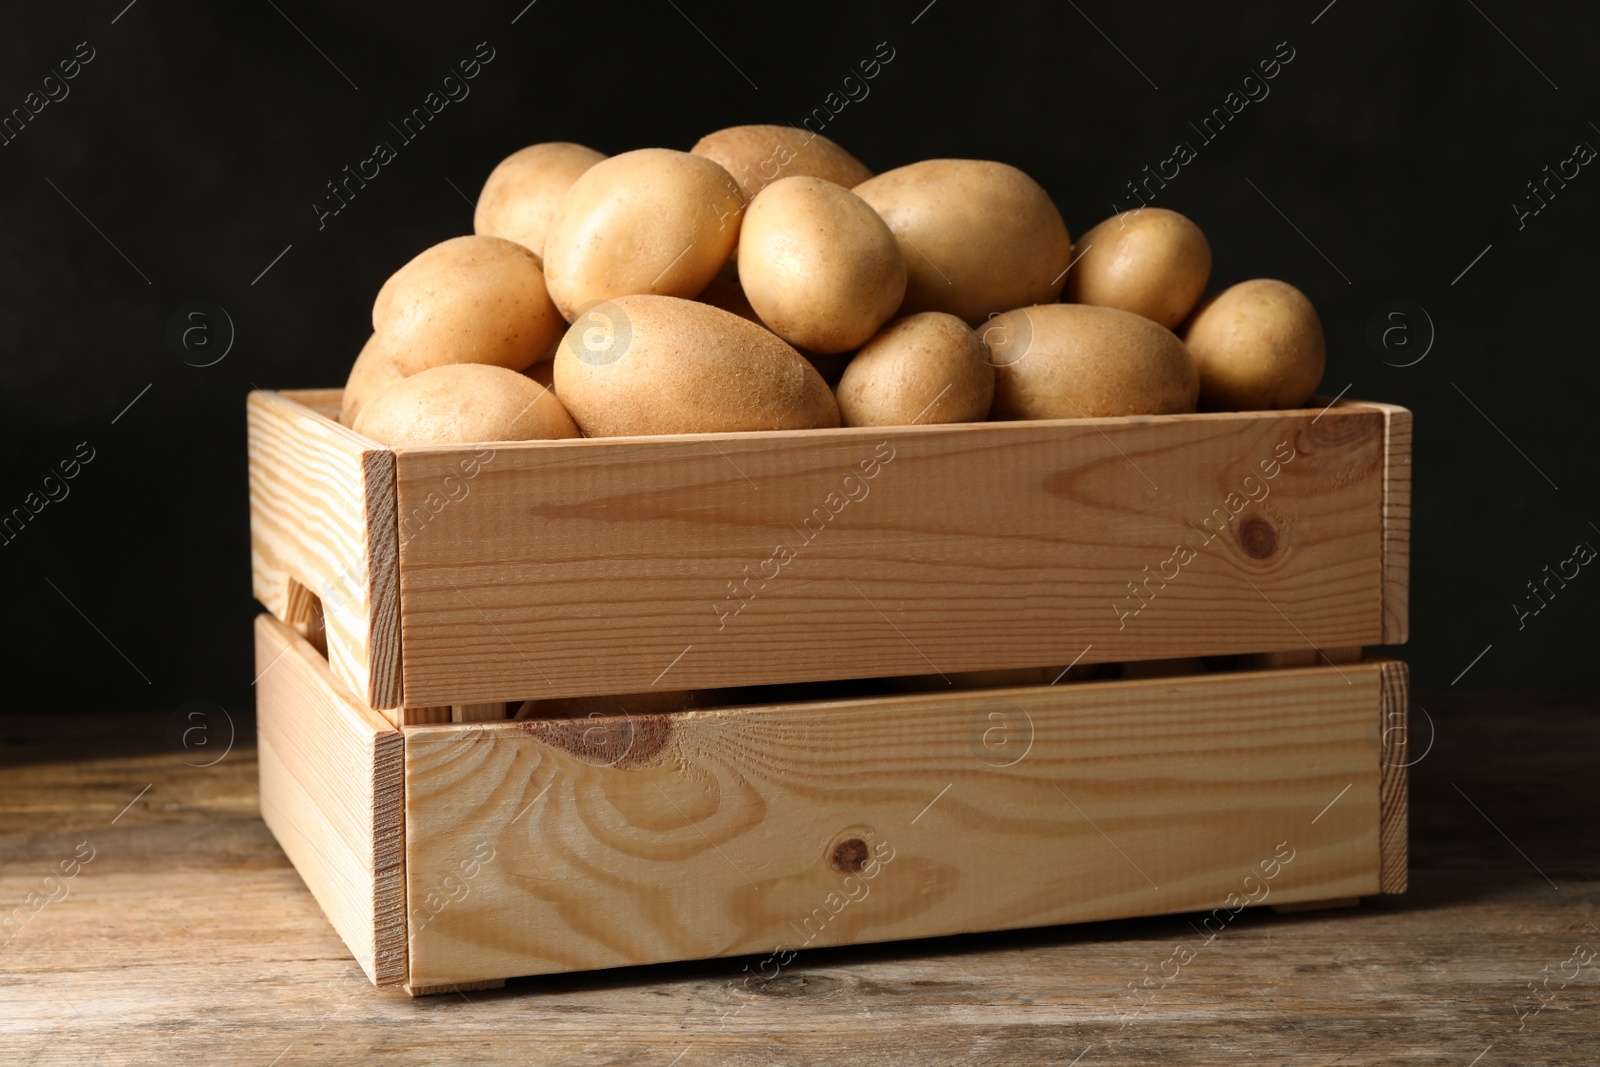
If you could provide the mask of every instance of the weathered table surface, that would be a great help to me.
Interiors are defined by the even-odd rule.
[[[1251,909],[1204,945],[1186,916],[805,952],[769,982],[746,981],[755,959],[710,961],[517,981],[500,990],[412,999],[397,989],[375,990],[359,972],[258,816],[252,722],[235,714],[240,738],[220,763],[170,745],[166,716],[86,715],[0,721],[0,1064],[244,1063],[583,1063],[1034,1064],[1520,1064],[1600,1064],[1600,736],[1600,710],[1592,694],[1452,695],[1422,699],[1413,730],[1412,847],[1411,893],[1342,911],[1281,915]],[[1131,988],[1149,978],[1158,988],[1141,1011]],[[1194,954],[1181,968],[1171,962],[1181,944]]]

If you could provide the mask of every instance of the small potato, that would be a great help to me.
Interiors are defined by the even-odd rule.
[[[789,126],[767,125],[746,125],[719,130],[700,139],[690,151],[717,162],[735,179],[746,200],[750,200],[767,185],[786,177],[803,176],[820,178],[848,189],[873,176],[871,172],[853,156],[826,137]]]
[[[544,246],[544,273],[551,297],[569,322],[588,305],[622,296],[643,293],[693,298],[706,288],[736,249],[745,202],[736,183],[720,165],[698,155],[664,149],[641,149],[612,157],[594,165],[575,181],[558,209]]]
[[[857,349],[896,311],[905,293],[907,272],[895,238],[878,213],[861,198],[833,183],[813,177],[790,177],[774,182],[758,193],[746,210],[738,246],[738,277],[753,309],[771,330],[793,345],[825,355]]]
[[[404,377],[394,359],[394,354],[386,343],[373,333],[356,358],[343,391],[339,421],[345,426],[353,427],[363,405],[380,391]]]
[[[877,210],[897,237],[908,272],[908,284],[900,315],[932,310],[948,312],[975,326],[993,313],[1057,299],[1072,255],[1072,241],[1058,211],[1042,187],[1022,171],[998,162],[940,159],[916,163],[883,173],[855,187],[853,191]]]
[[[737,272],[736,257],[731,259],[696,298],[699,301],[740,316],[754,323],[761,324],[760,318],[752,307],[744,291]]]
[[[1325,339],[1320,320],[1310,301],[1295,287],[1279,280],[1260,279],[1238,283],[1201,305],[1186,329],[1185,340],[1200,370],[1200,408],[1215,411],[1289,409],[1304,404],[1316,390],[1326,368]]]
[[[384,389],[366,403],[356,421],[355,430],[391,446],[449,444],[484,441],[546,440],[579,437],[579,430],[554,394],[520,373],[499,367],[474,364],[453,364],[426,369]]]
[[[566,327],[548,295],[536,256],[525,247],[497,237],[468,236],[449,239],[419,254],[386,281],[374,302],[373,326],[392,352],[397,367],[404,376],[441,365],[475,363],[521,371],[547,352]]]
[[[1050,304],[1024,308],[994,317],[982,333],[997,372],[992,417],[998,419],[1050,419],[1194,412],[1199,381],[1194,359],[1173,333],[1142,316],[1114,309],[1075,304]]]
[[[608,696],[571,697],[524,701],[513,714],[512,719],[586,719],[598,717],[617,717],[622,718],[679,712],[694,709],[704,703],[706,694],[696,691],[655,690],[643,693]],[[621,740],[626,743],[626,735]]]
[[[546,388],[553,388],[553,359],[539,361],[521,372],[531,380]]]
[[[633,294],[592,307],[572,325],[555,355],[554,386],[576,421],[590,437],[838,427],[840,418],[832,393],[813,366],[785,342],[761,326],[710,305],[673,297]]]
[[[988,417],[995,390],[995,370],[978,335],[957,317],[940,312],[924,312],[894,321],[864,345],[846,369],[836,391],[843,426],[885,426],[983,421]]]
[[[1191,311],[1205,289],[1211,267],[1211,251],[1204,235],[1190,219],[1176,212],[1159,208],[1143,208],[1110,217],[1079,237],[1076,261],[1067,275],[1062,301],[1109,307],[1141,315],[1169,329],[1176,328]]]
[[[570,187],[583,172],[607,157],[601,153],[581,145],[565,142],[550,142],[529,146],[509,156],[493,169],[483,187],[474,212],[474,232],[479,235],[497,236],[522,245],[541,256],[547,233],[556,209]]]

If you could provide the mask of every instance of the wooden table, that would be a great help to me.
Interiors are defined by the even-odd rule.
[[[236,713],[238,738],[227,756],[209,767],[226,729],[210,722],[212,748],[175,748],[169,718],[121,714],[15,718],[0,725],[0,906],[0,1058],[0,1064],[244,1063],[262,1066],[335,1063],[583,1063],[1024,1064],[1470,1064],[1600,1064],[1600,957],[1584,963],[1600,946],[1600,710],[1592,694],[1451,695],[1420,699],[1411,750],[1428,752],[1413,769],[1411,893],[1349,910],[1282,915],[1251,909],[1205,945],[1186,916],[805,952],[769,982],[753,981],[754,957],[515,981],[503,989],[418,999],[369,985],[258,817],[252,721]],[[1140,1010],[1133,986],[1178,971]],[[1184,966],[1171,963],[1180,944],[1194,953]]]

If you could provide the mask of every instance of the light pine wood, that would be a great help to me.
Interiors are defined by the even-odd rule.
[[[1412,453],[1412,414],[1409,410],[1391,405],[1379,405],[1384,409],[1386,420],[1386,451],[1388,458],[1385,469],[1384,506],[1384,643],[1401,644],[1409,640],[1409,601]]]
[[[1600,809],[1600,722],[1593,692],[1473,693],[1456,688],[1422,700],[1443,727],[1438,744],[1413,770],[1412,805],[1420,840],[1406,897],[1367,897],[1359,909],[1289,916],[1249,908],[1202,948],[1195,914],[802,952],[775,974],[763,955],[511,981],[505,988],[412,1002],[396,988],[371,986],[260,819],[254,734],[247,709],[232,709],[240,734],[229,756],[208,769],[163,740],[171,710],[107,705],[9,716],[0,755],[0,909],[8,916],[85,839],[99,850],[61,900],[46,905],[0,951],[0,1061],[37,1067],[217,1064],[290,1067],[378,1061],[384,1067],[438,1067],[441,1063],[610,1065],[792,1064],[844,1067],[1067,1064],[1092,1045],[1075,1067],[1239,1067],[1246,1064],[1439,1065],[1482,1067],[1593,1063],[1600,988],[1593,964],[1522,1025],[1517,1013],[1538,1006],[1526,987],[1562,969],[1577,943],[1599,948],[1600,880],[1593,849],[1593,813]],[[1179,944],[1199,952],[1141,1013],[1128,984],[1154,981]],[[1461,798],[1463,791],[1517,844],[1515,849]],[[1554,891],[1518,849],[1561,887]],[[1428,741],[1420,720],[1413,755]],[[953,791],[916,825],[928,824]]]
[[[377,714],[350,698],[327,664],[304,638],[269,614],[261,614],[255,626],[261,814],[367,976],[378,985],[404,981],[406,974],[403,865],[404,803],[402,775],[403,735]]]
[[[397,707],[402,703],[393,451],[346,429],[296,398],[323,404],[329,399],[329,391],[284,394],[259,390],[251,393],[247,402],[253,592],[257,599],[283,621],[300,627],[310,623],[320,599],[325,621],[327,654],[333,670],[358,697],[375,708]]]
[[[1376,644],[1383,638],[1385,414],[1379,407],[1351,403],[1327,411],[1263,412],[1070,421],[501,444],[454,501],[440,496],[466,453],[454,448],[397,449],[398,513],[423,532],[400,542],[404,693],[420,705],[930,673]],[[1248,503],[1246,477],[1270,491],[1261,503]],[[1261,480],[1279,448],[1296,458]],[[1179,542],[1196,553],[1184,566],[1172,562]],[[796,555],[778,563],[781,545]]]
[[[1390,894],[1405,893],[1408,887],[1409,849],[1409,668],[1404,662],[1387,661],[1382,664],[1382,764],[1380,782],[1381,823],[1380,844],[1382,862],[1380,884],[1382,892]]]
[[[1293,852],[1258,901],[1282,904],[1379,892],[1380,721],[1384,662],[1357,665],[715,710],[621,718],[616,722],[546,720],[406,728],[407,864],[411,979],[418,987],[610,966],[1215,908],[1260,892],[1261,869],[1282,842]]]

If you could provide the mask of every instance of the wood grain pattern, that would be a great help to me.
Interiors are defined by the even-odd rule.
[[[1380,783],[1381,835],[1381,889],[1383,893],[1397,894],[1406,892],[1408,885],[1409,851],[1409,667],[1401,661],[1386,661],[1382,668],[1382,765]]]
[[[353,693],[375,708],[397,707],[402,704],[393,452],[343,427],[294,399],[325,400],[325,390],[307,395],[254,391],[247,400],[253,594],[280,619],[292,624],[305,624],[313,615],[313,597],[323,603],[329,663]]]
[[[460,477],[461,449],[397,449],[399,511],[416,533],[401,539],[401,595],[406,699],[424,705],[812,680],[1099,662],[1375,644],[1383,639],[1385,413],[1357,403],[1328,410],[825,431],[502,444],[469,482]],[[1295,457],[1263,479],[1276,454]]]
[[[1386,420],[1386,455],[1384,498],[1384,580],[1383,585],[1384,643],[1401,644],[1409,640],[1409,598],[1412,471],[1412,414],[1409,410],[1391,405],[1379,405],[1384,409]]]
[[[1261,891],[1260,872],[1282,842],[1293,852],[1259,899],[1278,903],[1363,895],[1379,891],[1380,662],[1346,666],[713,710],[615,719],[545,720],[406,728],[407,872],[411,979],[420,986],[611,966],[1211,908]]]
[[[10,716],[0,754],[0,909],[6,917],[85,839],[99,850],[61,900],[47,904],[0,949],[0,1060],[35,1067],[231,1064],[294,1067],[363,1063],[418,1067],[460,1062],[598,1067],[744,1065],[955,1067],[1066,1064],[1092,1046],[1076,1067],[1240,1067],[1245,1064],[1466,1067],[1493,1043],[1476,1067],[1593,1062],[1600,996],[1593,965],[1523,1027],[1514,1007],[1581,942],[1600,949],[1600,858],[1592,847],[1594,811],[1600,811],[1600,720],[1593,691],[1465,693],[1459,688],[1420,698],[1442,727],[1436,747],[1412,769],[1413,862],[1407,895],[1367,897],[1359,909],[1288,916],[1247,909],[1139,1014],[1128,985],[1158,973],[1177,945],[1199,946],[1197,913],[803,952],[776,973],[757,956],[513,980],[503,989],[419,1001],[368,982],[260,818],[254,731],[247,709],[231,709],[241,733],[229,756],[209,768],[164,740],[171,709],[104,705]],[[1517,844],[1514,849],[1463,799],[1454,782]],[[1419,720],[1413,756],[1429,742]],[[1518,848],[1561,887],[1555,892]]]
[[[369,978],[380,985],[405,980],[403,735],[378,715],[351,698],[307,640],[270,615],[262,613],[255,622],[261,814]]]

